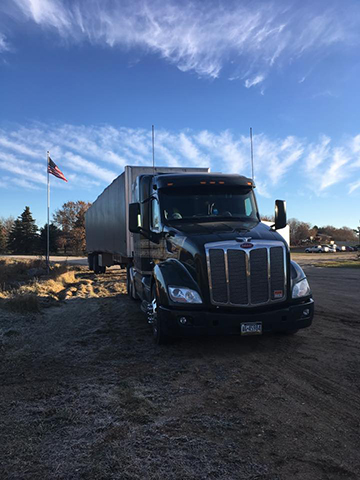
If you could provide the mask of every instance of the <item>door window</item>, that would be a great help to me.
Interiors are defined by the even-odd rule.
[[[245,210],[246,216],[250,217],[252,215],[253,211],[252,203],[249,197],[245,199]]]

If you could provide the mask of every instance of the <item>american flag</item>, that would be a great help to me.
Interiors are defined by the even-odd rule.
[[[67,182],[67,180],[64,175],[50,157],[49,156],[48,167],[48,172],[53,175]]]

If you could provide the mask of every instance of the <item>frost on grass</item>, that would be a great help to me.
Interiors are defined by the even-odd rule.
[[[44,261],[40,260],[7,260],[0,260],[0,307],[19,313],[33,313],[40,312],[42,308],[54,305],[61,301],[76,298],[95,298],[112,296],[124,292],[124,285],[116,283],[109,275],[109,280],[99,284],[93,274],[89,273],[86,268],[76,267],[64,264],[56,264],[52,266],[49,274],[47,274]]]

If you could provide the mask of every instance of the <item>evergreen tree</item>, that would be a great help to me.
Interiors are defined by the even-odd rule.
[[[51,223],[49,227],[49,247],[50,253],[57,253],[58,249],[58,243],[61,232],[55,225]],[[47,223],[41,230],[40,228],[40,239],[39,246],[41,254],[46,255],[47,249]]]
[[[17,254],[23,253],[28,254],[36,253],[38,245],[38,229],[30,211],[30,207],[26,206],[23,213],[18,218],[14,223],[13,227],[10,232],[8,242],[8,247],[11,252]]]

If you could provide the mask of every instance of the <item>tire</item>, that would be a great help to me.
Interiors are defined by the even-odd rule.
[[[165,334],[163,330],[163,326],[161,317],[158,311],[158,302],[156,290],[155,285],[153,285],[152,290],[152,327],[153,339],[156,345],[164,345],[172,343],[172,338]]]
[[[96,252],[94,255],[93,268],[95,275],[98,275],[100,272],[100,268],[101,268],[99,264],[99,256]]]
[[[102,270],[107,267],[101,267],[99,264],[99,259],[98,254],[94,254],[93,265],[93,269],[95,274],[105,273]]]
[[[89,270],[93,271],[94,269],[94,255],[92,254],[88,254],[88,262]]]

